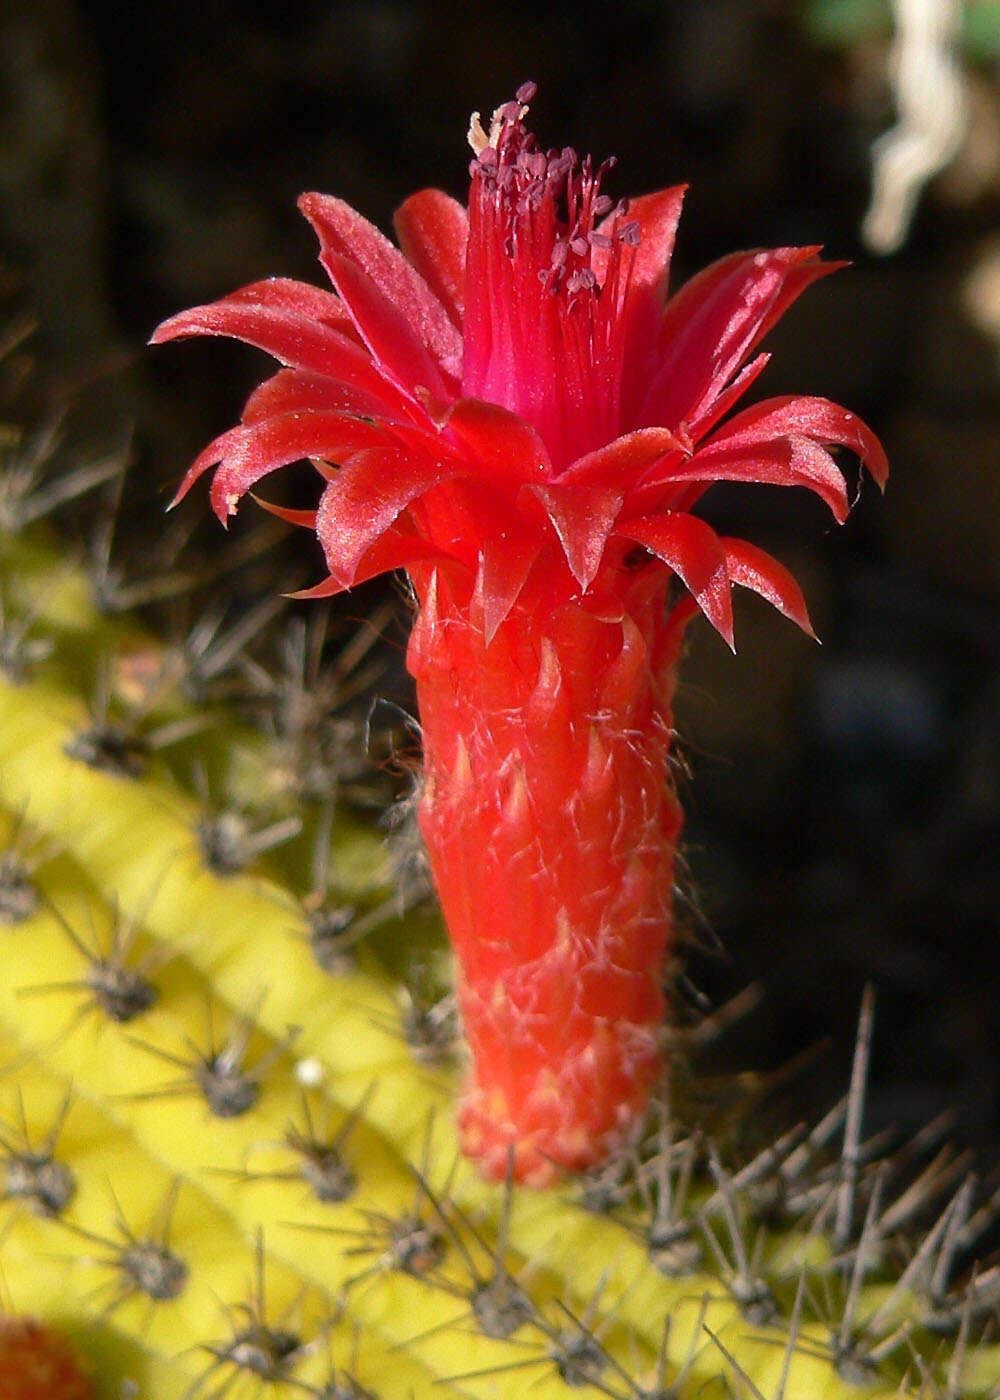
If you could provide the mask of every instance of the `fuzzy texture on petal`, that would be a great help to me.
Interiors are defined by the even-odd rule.
[[[661,326],[658,367],[641,410],[644,421],[655,423],[684,423],[695,434],[701,431],[716,399],[764,335],[808,284],[835,271],[837,264],[819,262],[816,247],[778,249],[729,255],[690,280],[668,303]]]
[[[745,541],[728,537],[720,539],[725,551],[726,569],[731,582],[754,591],[796,624],[811,638],[817,639],[809,618],[805,599],[797,582],[787,569],[765,551]]]
[[[333,463],[363,447],[386,444],[385,434],[376,426],[349,414],[315,410],[280,414],[242,430],[240,437],[224,453],[212,485],[211,497],[214,510],[221,520],[235,513],[238,502],[259,480],[279,468],[304,458],[319,458]]]
[[[342,296],[343,261],[354,264],[416,331],[423,345],[445,373],[457,379],[461,372],[462,335],[444,307],[415,268],[378,230],[343,201],[327,195],[309,194],[300,198],[299,207],[313,225],[321,244],[321,260]],[[357,313],[345,296],[353,317]]]
[[[468,235],[468,214],[463,206],[440,190],[428,189],[410,196],[394,215],[394,226],[403,252],[444,308],[455,327],[462,332],[465,304],[465,258]]]
[[[727,569],[725,548],[716,533],[703,521],[686,513],[632,521],[619,527],[622,534],[646,548],[670,567],[685,584],[698,606],[732,649],[734,644],[730,580]]]
[[[320,502],[317,519],[317,533],[325,552],[330,573],[346,588],[355,583],[360,561],[412,501],[432,487],[457,475],[461,469],[453,463],[430,463],[394,447],[376,447],[356,453],[347,460],[326,487]]]

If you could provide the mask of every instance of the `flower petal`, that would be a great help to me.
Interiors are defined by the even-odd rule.
[[[656,349],[668,284],[671,258],[686,187],[681,184],[629,200],[626,219],[639,225],[639,242],[630,253],[628,282],[620,317],[623,364],[622,379],[622,422],[636,422],[640,402],[651,373],[656,367]],[[605,266],[609,260],[608,251],[597,246],[592,253],[592,265],[600,283],[605,282]],[[599,232],[607,235],[620,214],[612,214],[600,226]]]
[[[364,448],[386,442],[385,434],[377,427],[351,414],[318,410],[313,412],[278,415],[244,430],[242,437],[223,458],[212,485],[211,498],[214,510],[221,520],[235,513],[240,498],[264,476],[281,467],[302,459],[313,457],[337,461]]]
[[[884,489],[888,475],[888,460],[879,439],[856,415],[839,405],[820,397],[780,396],[752,406],[730,420],[703,446],[753,444],[784,435],[808,437],[822,444],[846,446],[858,456],[880,488]]]
[[[366,553],[389,528],[406,507],[433,487],[460,474],[461,467],[452,462],[444,462],[407,453],[395,447],[375,447],[357,453],[345,462],[325,489],[320,502],[317,520],[317,533],[324,549],[331,574],[347,588],[356,581],[361,562]]]
[[[231,332],[226,325],[226,317],[233,313],[237,324],[244,324],[238,317],[240,312],[253,308],[278,313],[284,312],[292,319],[300,317],[343,331],[351,331],[351,322],[347,310],[333,292],[292,279],[276,277],[251,283],[211,303],[195,307],[166,319],[156,329],[150,339],[150,344],[160,344],[170,340],[193,334],[234,334],[240,339],[239,332]]]
[[[521,417],[500,406],[475,398],[459,400],[450,411],[445,424],[460,445],[472,454],[485,471],[508,483],[544,480],[551,474],[551,463],[547,449],[537,431]]]
[[[450,398],[449,389],[440,366],[414,329],[404,310],[389,299],[367,273],[350,259],[328,249],[322,256],[323,264],[351,314],[355,327],[371,353],[379,369],[412,399],[417,400],[417,390],[425,389],[438,398]]]
[[[385,406],[363,389],[329,377],[299,370],[282,369],[255,389],[245,404],[241,418],[244,425],[252,425],[282,413],[320,409],[345,411],[363,416],[378,417],[384,414]]]
[[[790,435],[772,441],[736,443],[721,439],[714,445],[700,449],[693,457],[679,463],[669,463],[642,483],[636,497],[648,510],[654,499],[672,509],[688,509],[712,483],[722,480],[805,487],[821,497],[840,524],[846,519],[849,508],[844,478],[827,450],[807,437]],[[663,501],[662,491],[684,483],[701,483],[701,489],[671,494]]]
[[[609,486],[557,482],[550,485],[531,485],[527,489],[540,500],[561,542],[568,566],[582,589],[586,591],[599,570],[608,539],[623,505],[625,491]]]
[[[247,434],[247,429],[241,424],[214,438],[199,454],[189,468],[167,509],[171,509],[183,499],[196,481],[208,470],[222,461],[241,445]],[[221,517],[225,524],[226,516]]]
[[[217,302],[194,308],[164,321],[153,334],[150,343],[157,344],[182,337],[205,334],[232,337],[263,350],[288,367],[340,380],[366,390],[379,402],[397,410],[408,402],[379,371],[367,350],[351,337],[294,309],[283,306],[244,302],[236,295]]]
[[[640,544],[666,563],[681,579],[702,611],[732,649],[734,646],[730,579],[727,571],[725,547],[717,534],[703,521],[689,514],[668,514],[619,524],[617,533]]]
[[[468,240],[468,215],[465,207],[438,189],[425,189],[409,197],[395,213],[394,226],[403,252],[445,309],[454,325],[461,331],[464,311],[466,249]]]
[[[351,324],[348,312],[335,294],[327,289],[295,279],[275,276],[249,284],[231,293],[215,304],[272,306],[292,311],[342,330],[349,331]]]
[[[372,578],[416,563],[440,557],[440,552],[436,547],[414,535],[391,529],[383,534],[365,553],[358,564],[350,585],[346,585],[332,574],[313,587],[289,593],[287,597],[295,599],[321,599],[344,592],[348,586],[358,586]]]
[[[499,627],[509,614],[522,590],[539,552],[539,542],[523,536],[506,534],[487,537],[483,542],[480,552],[477,586],[482,602],[484,635],[487,647],[491,642]]]
[[[810,638],[817,639],[809,618],[804,597],[798,583],[787,569],[765,551],[745,541],[725,536],[721,541],[725,550],[727,571],[731,582],[753,590],[801,628]]]
[[[564,484],[582,485],[613,484],[626,489],[647,469],[661,458],[673,453],[690,454],[691,443],[666,427],[645,427],[621,436],[604,446],[577,459],[560,474],[558,481]]]
[[[415,330],[421,343],[441,368],[453,378],[460,378],[462,370],[462,337],[446,310],[419,273],[382,233],[342,200],[312,192],[299,198],[299,208],[312,224],[320,240],[322,261],[343,296],[338,259],[344,258],[357,267],[393,306],[402,322]],[[352,305],[351,310],[357,321],[358,308]]]
[[[284,596],[296,600],[320,600],[345,592],[345,586],[331,575],[318,584],[305,589],[295,590]]]
[[[698,425],[699,436],[703,433],[708,433],[731,409],[752,385],[767,366],[771,358],[770,352],[763,352],[757,356],[739,372],[715,400],[711,407],[700,419]]]
[[[700,434],[717,398],[754,347],[807,285],[843,265],[838,263],[822,263],[817,259],[818,246],[737,253],[718,261],[689,281],[667,304],[660,333],[660,358],[642,408],[643,421],[687,425],[694,436]]]
[[[633,198],[628,202],[627,219],[638,223],[640,240],[636,248],[630,276],[630,295],[635,292],[655,300],[662,306],[666,298],[670,266],[677,228],[687,187],[683,184]]]
[[[270,514],[290,524],[309,529],[314,531],[316,527],[317,509],[295,509],[284,507],[266,500],[251,492],[254,502]]]

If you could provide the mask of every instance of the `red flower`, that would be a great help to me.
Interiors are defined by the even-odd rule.
[[[484,131],[474,116],[469,210],[434,189],[411,196],[395,216],[402,253],[352,209],[328,195],[301,198],[337,294],[275,278],[165,321],[153,341],[195,334],[232,335],[271,352],[285,367],[250,396],[240,425],[215,440],[190,467],[180,494],[213,465],[212,504],[222,521],[266,474],[309,457],[326,483],[316,512],[272,510],[318,532],[330,573],[311,596],[331,594],[398,566],[407,569],[419,604],[407,661],[417,683],[426,768],[419,817],[458,962],[459,991],[473,1064],[460,1115],[466,1150],[497,1176],[513,1143],[520,1176],[535,1181],[600,1159],[643,1106],[659,1068],[674,849],[682,819],[668,773],[674,667],[686,623],[699,608],[732,646],[731,584],[751,588],[811,633],[805,602],[789,572],[755,545],[719,536],[691,511],[704,491],[719,479],[808,487],[844,521],[849,499],[829,447],[848,446],[883,485],[888,469],[878,440],[854,414],[822,398],[771,398],[721,422],[766,365],[759,342],[804,288],[839,265],[819,262],[817,247],[736,253],[712,265],[667,300],[665,284],[684,188],[675,187],[615,205],[600,191],[604,172],[569,150],[540,152],[522,122],[535,87],[526,84]]]
[[[94,1393],[93,1383],[85,1376],[71,1347],[61,1334],[33,1319],[0,1313],[0,1400],[92,1400]]]

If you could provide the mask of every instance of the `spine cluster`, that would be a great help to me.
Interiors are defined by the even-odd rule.
[[[325,828],[309,805],[297,810],[303,831],[261,859],[262,833],[290,817],[286,784],[271,782],[282,803],[248,808],[245,795],[288,749],[216,703],[214,725],[195,724],[192,678],[151,698],[147,681],[166,648],[132,619],[98,614],[89,582],[43,540],[3,539],[5,630],[47,647],[0,681],[0,942],[0,1214],[4,1312],[64,1332],[98,1398],[390,1400],[423,1397],[603,1396],[623,1400],[740,1396],[764,1400],[843,1400],[855,1394],[953,1400],[996,1396],[1000,1357],[988,1329],[1000,1297],[997,1270],[970,1266],[991,1225],[990,1200],[932,1143],[889,1154],[861,1132],[866,1032],[850,1102],[749,1152],[729,1124],[724,1138],[662,1105],[599,1172],[554,1192],[517,1188],[510,1159],[492,1187],[462,1160],[449,1121],[457,1074],[442,1035],[449,1019],[426,982],[389,975],[383,959],[406,941],[427,947],[427,912],[393,913],[381,834],[342,802]],[[563,735],[583,782],[601,782],[615,734]],[[308,872],[321,826],[327,835],[323,898]],[[557,719],[559,686],[553,669],[539,689],[547,726]],[[556,630],[561,684],[578,684]],[[517,774],[510,770],[506,799],[516,826]],[[206,832],[229,830],[226,862]],[[425,797],[424,826],[431,829],[440,792]],[[650,814],[651,829],[672,820],[668,809]],[[664,755],[631,757],[639,772]]]

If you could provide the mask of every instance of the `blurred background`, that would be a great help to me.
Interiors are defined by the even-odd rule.
[[[821,1047],[796,1086],[806,1108],[827,1105],[843,1088],[862,985],[871,978],[879,989],[871,1123],[914,1130],[941,1109],[954,1108],[961,1138],[980,1147],[1000,1143],[1000,3],[923,0],[617,0],[614,5],[363,0],[5,0],[0,17],[0,306],[10,326],[38,325],[17,349],[19,411],[59,426],[59,454],[117,452],[131,463],[114,544],[154,552],[167,529],[161,510],[197,448],[234,421],[265,360],[244,348],[212,340],[147,352],[144,341],[161,317],[272,273],[323,280],[294,198],[307,188],[336,192],[383,227],[406,194],[429,183],[464,197],[469,111],[488,112],[529,76],[541,84],[532,119],[542,141],[620,158],[608,186],[615,197],[689,180],[674,282],[735,247],[816,242],[853,265],[809,291],[769,340],[775,358],[755,393],[821,393],[858,411],[885,440],[894,473],[884,501],[867,481],[848,525],[838,530],[805,493],[738,487],[713,490],[704,507],[713,524],[767,546],[799,574],[824,645],[817,647],[755,599],[739,600],[736,659],[706,627],[694,630],[676,716],[688,767],[682,909],[690,981],[713,1005],[759,981],[763,999],[726,1040],[725,1063],[769,1073],[809,1046]],[[298,532],[284,532],[243,576],[219,581],[240,602],[321,577],[320,558]],[[377,687],[397,704],[411,705],[402,659],[403,603]],[[64,513],[62,527],[80,550],[93,553],[99,494]],[[235,550],[198,501],[187,502],[194,550]],[[356,614],[399,592],[388,586],[347,602]],[[245,509],[240,529],[260,528]]]

